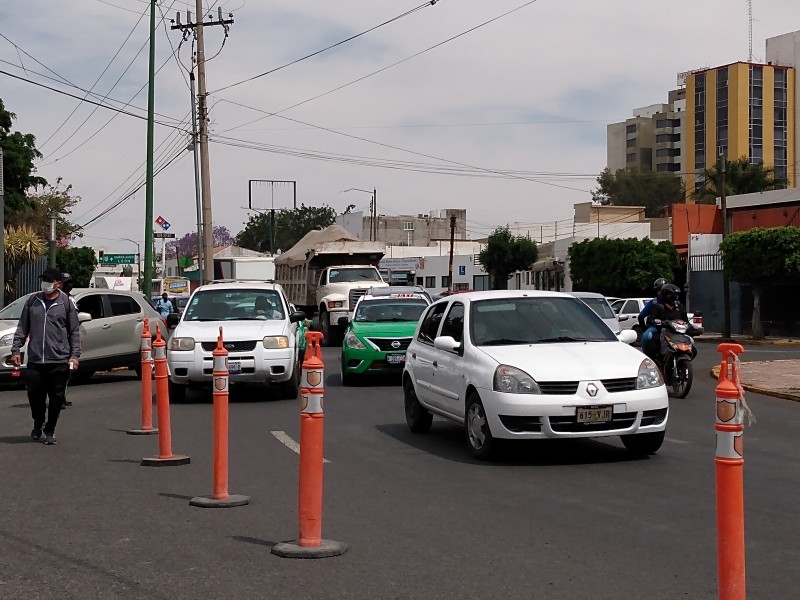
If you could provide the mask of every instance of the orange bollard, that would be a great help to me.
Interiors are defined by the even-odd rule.
[[[305,333],[307,344],[302,370],[300,397],[301,405],[300,438],[299,517],[299,539],[295,542],[283,542],[272,547],[272,553],[285,558],[323,558],[341,555],[349,549],[345,543],[322,539],[323,458],[323,427],[324,367],[320,342],[323,336],[320,332],[309,331]]]
[[[722,356],[719,379],[716,389],[716,487],[718,550],[718,599],[723,600],[746,600],[745,569],[744,505],[743,496],[743,431],[744,427],[739,374],[735,358],[745,350],[739,344],[723,343],[717,347]]]
[[[190,457],[185,455],[173,455],[171,447],[171,432],[168,379],[166,353],[166,343],[161,337],[160,330],[156,329],[156,339],[153,343],[158,420],[159,426],[158,434],[159,438],[159,456],[142,458],[141,465],[146,466],[173,466],[184,465],[190,463]]]
[[[153,401],[152,386],[152,370],[151,335],[149,327],[149,320],[145,319],[143,323],[143,330],[141,336],[141,401],[142,425],[140,429],[135,429],[127,430],[126,433],[132,435],[141,435],[158,434],[158,429],[154,428],[152,422],[152,405]]]
[[[213,370],[212,374],[213,386],[213,427],[214,431],[213,450],[213,495],[196,497],[190,500],[189,505],[200,507],[225,508],[247,505],[251,499],[247,496],[241,495],[229,495],[228,490],[228,445],[229,373],[227,363],[228,352],[223,346],[222,326],[220,327],[217,346],[213,352]]]

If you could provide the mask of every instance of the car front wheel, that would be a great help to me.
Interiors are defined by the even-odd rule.
[[[410,377],[406,377],[403,385],[405,405],[405,414],[407,423],[410,430],[415,433],[427,433],[431,428],[433,417],[431,413],[421,405],[416,395],[414,387]]]
[[[465,417],[465,436],[471,455],[480,460],[488,460],[495,451],[496,442],[491,433],[484,407],[480,398],[476,392],[472,392],[467,399]]]
[[[181,403],[185,401],[186,394],[186,390],[187,386],[185,385],[176,384],[170,381],[168,386],[169,390],[169,401],[172,403]]]
[[[659,432],[655,432],[636,434],[621,436],[621,440],[628,452],[636,456],[646,456],[654,454],[658,451],[663,443],[665,436],[665,430]]]

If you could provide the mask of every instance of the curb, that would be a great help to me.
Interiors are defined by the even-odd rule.
[[[758,346],[800,346],[800,340],[785,339],[777,340],[755,340],[746,338],[742,339],[726,338],[715,338],[711,337],[707,338],[700,336],[694,338],[696,342],[707,343],[737,343],[745,346],[749,345]]]
[[[742,382],[742,386],[745,391],[756,393],[763,395],[774,397],[800,403],[800,395],[769,389],[751,385]],[[710,371],[710,375],[713,379],[717,380],[719,377],[720,366],[713,366]]]

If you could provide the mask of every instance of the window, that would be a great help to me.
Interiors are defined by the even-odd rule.
[[[450,284],[450,277],[448,276],[442,276],[441,279],[441,287],[448,288],[449,290]]]
[[[477,275],[473,276],[473,287],[472,289],[477,291],[486,290],[490,289],[489,280],[489,274],[485,275]]]
[[[671,127],[671,120],[667,119],[658,119],[656,122],[656,128],[660,128],[658,129],[664,128]]]
[[[530,285],[531,283],[531,273],[530,271],[526,271],[526,285]]]
[[[621,314],[639,314],[640,310],[639,306],[638,301],[634,300],[628,300],[624,305],[621,311]]]
[[[661,143],[680,142],[680,134],[678,133],[676,134],[658,134],[656,137],[656,143]]]
[[[424,285],[424,281],[423,277],[416,277],[416,284],[420,286]]]
[[[413,222],[403,222],[402,226],[404,231],[412,231],[415,229],[414,224]]]
[[[425,279],[425,287],[428,288],[432,288],[436,287],[436,277],[434,276],[426,276]]]
[[[110,294],[108,295],[111,307],[112,316],[120,316],[130,314],[141,313],[141,308],[137,302],[132,298],[128,296]]]
[[[418,341],[432,345],[442,319],[443,314],[446,307],[446,303],[432,305],[424,317],[418,336]]]
[[[105,317],[103,298],[101,294],[92,294],[80,298],[77,302],[78,311],[89,313],[93,319],[99,319]]]
[[[637,129],[637,125],[636,124],[626,125],[626,134],[631,134],[636,133]]]
[[[457,342],[461,342],[463,338],[464,320],[464,316],[465,312],[463,303],[459,302],[454,302],[452,305],[442,326],[441,335],[453,337]]]
[[[633,139],[630,139],[626,140],[626,147],[629,148],[635,148],[636,146],[637,141],[634,137]]]
[[[631,153],[626,155],[626,162],[630,163],[636,161],[637,156],[635,153]]]

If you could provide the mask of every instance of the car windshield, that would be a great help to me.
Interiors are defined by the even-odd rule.
[[[597,315],[604,319],[614,319],[616,316],[609,305],[605,298],[599,297],[581,297],[579,299],[592,309]]]
[[[211,289],[196,292],[192,297],[184,313],[184,321],[280,320],[285,319],[285,309],[279,293],[273,290],[253,289]]]
[[[30,298],[30,294],[19,298],[1,310],[0,311],[0,319],[11,320],[18,320],[20,317],[26,301]]]
[[[556,297],[515,297],[476,301],[471,304],[470,323],[470,334],[474,345],[481,346],[596,341],[617,341],[616,337],[602,320],[585,304],[576,298]]]
[[[331,269],[329,272],[329,283],[336,283],[370,281],[381,281],[379,273],[375,268],[364,267],[366,268],[338,269]]]
[[[411,299],[405,300],[391,299],[364,300],[359,303],[354,316],[354,322],[417,322],[428,304],[422,299]]]

